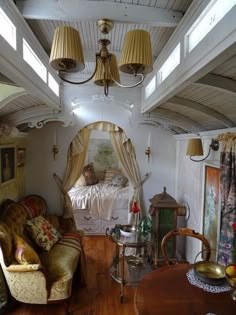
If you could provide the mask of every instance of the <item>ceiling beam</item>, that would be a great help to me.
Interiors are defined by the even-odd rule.
[[[195,82],[193,83],[197,85],[202,85],[212,87],[218,91],[233,95],[235,96],[236,94],[236,81],[229,78],[214,74],[209,73],[201,78]]]
[[[155,117],[162,120],[163,119],[167,121],[171,122],[171,125],[174,125],[186,130],[188,130],[188,132],[194,132],[205,131],[206,129],[200,125],[195,121],[186,116],[170,110],[161,108],[156,108],[151,114],[151,115],[147,117]]]
[[[222,123],[224,126],[229,127],[234,127],[235,125],[233,121],[232,121],[224,115],[217,111],[209,107],[194,101],[180,97],[174,97],[167,101],[170,103],[183,106],[198,111],[214,118],[218,121]]]
[[[22,87],[22,91],[17,92],[11,95],[10,95],[4,99],[4,100],[0,102],[0,110],[9,103],[18,98],[19,97],[23,96],[27,94],[27,93]]]
[[[155,26],[172,27],[176,27],[182,18],[183,17],[183,13],[179,11],[163,9],[159,8],[140,5],[131,4],[106,1],[96,1],[74,0],[67,1],[63,0],[40,0],[42,1],[34,0],[16,0],[16,4],[21,14],[28,19],[44,19],[59,20],[76,21],[81,20],[85,21],[92,20],[97,20],[106,17],[116,22],[125,22],[150,25]]]
[[[180,63],[170,74],[164,81],[158,83],[154,92],[147,98],[145,98],[145,93],[143,93],[142,107],[142,113],[149,112],[159,106],[173,97],[192,83],[197,81],[208,73],[212,71],[221,64],[236,54],[236,31],[234,19],[236,12],[236,6],[233,7],[204,37],[189,53],[188,50],[186,36],[186,34],[193,24],[198,18],[204,8],[199,5],[200,1],[192,1],[193,5],[189,6],[188,13],[183,18],[168,42],[158,57],[154,65],[154,70],[152,74],[148,76],[144,82],[145,87],[159,71],[167,58],[180,42]],[[206,0],[202,4],[206,4]]]

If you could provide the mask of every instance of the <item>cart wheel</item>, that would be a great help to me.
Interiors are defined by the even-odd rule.
[[[124,298],[124,296],[122,295],[120,295],[120,303],[123,304]]]

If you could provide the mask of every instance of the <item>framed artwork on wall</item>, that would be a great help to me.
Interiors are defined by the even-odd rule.
[[[17,167],[21,167],[25,165],[26,151],[26,149],[24,148],[17,148]]]
[[[207,238],[210,243],[211,248],[217,250],[218,246],[220,226],[220,172],[220,168],[215,166],[205,165],[205,175],[204,190],[204,194],[203,229],[203,235]],[[213,250],[211,258],[216,258],[217,252]]]
[[[1,172],[1,181],[0,181],[2,184],[7,182],[15,178],[15,147],[1,147],[0,150],[0,160],[1,166],[0,164]]]

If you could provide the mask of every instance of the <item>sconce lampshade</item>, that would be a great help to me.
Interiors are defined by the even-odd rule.
[[[81,41],[79,31],[71,27],[67,26],[63,26],[57,28],[54,33],[52,47],[49,61],[52,67],[57,70],[66,70],[69,72],[74,72],[81,71],[85,68],[84,59]]]
[[[128,32],[127,32],[124,39],[124,43],[121,55],[119,66],[120,71],[130,74],[134,74],[134,68],[137,73],[147,74],[153,70],[153,68],[151,42],[149,33],[143,30],[133,30]]]
[[[100,59],[98,59],[98,64],[96,73],[94,79],[94,83],[101,86],[104,86],[104,79],[108,84],[108,86],[110,86],[114,84],[114,82],[112,78],[113,77],[119,84],[120,82],[120,77],[117,63],[116,56],[113,54],[111,54],[111,58],[106,60],[105,67],[105,69]],[[109,69],[109,64],[107,63],[110,63],[110,72]],[[111,76],[112,73],[112,77]]]
[[[186,155],[191,156],[202,156],[203,154],[203,148],[201,139],[197,138],[193,139],[189,139],[188,142],[187,148]]]

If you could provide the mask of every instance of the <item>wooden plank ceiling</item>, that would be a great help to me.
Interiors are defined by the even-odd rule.
[[[215,69],[209,74],[203,78],[192,84],[144,117],[145,122],[151,124],[169,129],[178,134],[205,131],[224,128],[236,127],[236,56],[234,56]],[[79,19],[75,19],[76,13],[71,12],[71,16],[62,16],[62,11],[66,8],[62,6],[58,16],[53,16],[47,12],[47,5],[43,8],[45,1],[29,0],[24,1],[18,0],[16,4],[33,32],[49,56],[53,33],[56,27],[62,25],[70,25],[80,30],[86,64],[84,74],[89,75],[94,68],[94,60],[95,52],[99,50],[98,41],[101,37],[94,18],[89,19],[87,15]],[[176,26],[157,25],[152,25],[155,23],[137,23],[125,21],[125,16],[120,21],[116,21],[113,30],[107,37],[112,41],[109,50],[119,56],[121,49],[125,33],[132,29],[143,29],[148,31],[151,36],[152,46],[154,61],[165,46]],[[77,1],[78,5],[84,5],[93,4],[95,9],[97,3],[105,8],[105,3],[109,9],[112,4],[111,11],[114,16],[116,8],[120,10],[122,5],[126,5],[127,9],[132,8],[138,8],[144,12],[144,19],[148,20],[147,9],[163,9],[163,13],[170,12],[176,12],[178,22],[191,4],[193,0],[110,0],[104,1],[98,0]],[[0,117],[8,117],[16,111],[23,112],[31,107],[44,105],[37,99],[30,95],[24,95],[11,102],[0,111]],[[55,5],[56,1],[48,0],[48,6]],[[69,1],[58,1],[59,4],[69,5]],[[75,3],[76,1],[72,0],[71,3]]]

